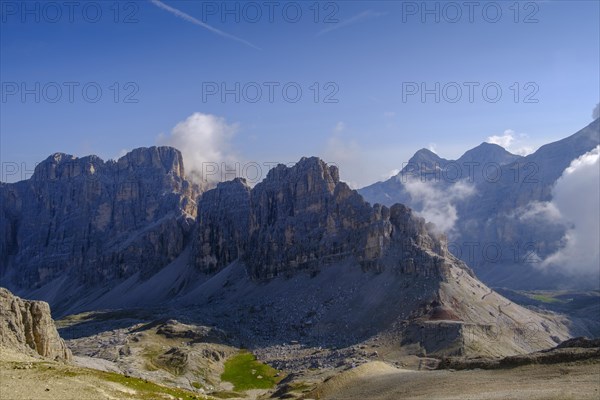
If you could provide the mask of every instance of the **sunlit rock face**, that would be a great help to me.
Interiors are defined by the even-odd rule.
[[[24,300],[15,296],[5,288],[0,288],[0,325],[0,345],[16,350],[33,351],[42,356],[54,359],[70,360],[72,356],[71,352],[60,337],[51,316],[49,305],[45,302]]]

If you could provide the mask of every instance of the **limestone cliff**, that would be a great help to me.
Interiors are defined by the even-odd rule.
[[[0,288],[0,345],[29,352],[34,351],[41,356],[55,359],[70,360],[72,356],[70,351],[60,337],[52,319],[48,303],[40,301],[28,301],[15,296],[4,288]]]
[[[53,154],[37,166],[31,179],[0,186],[0,278],[4,286],[30,289],[43,286],[53,280],[69,276],[70,280],[86,285],[97,285],[128,277],[138,272],[143,276],[149,276],[177,257],[184,248],[196,214],[197,188],[185,179],[182,157],[180,151],[167,147],[152,147],[134,150],[118,160],[105,162],[95,156],[79,158],[61,153]]]
[[[194,242],[194,263],[204,272],[213,273],[238,258],[244,261],[251,276],[257,279],[268,279],[281,274],[289,275],[299,270],[317,271],[327,265],[352,257],[366,270],[381,270],[388,267],[423,275],[443,275],[445,266],[449,260],[466,269],[467,267],[448,253],[444,237],[434,234],[422,218],[417,217],[405,206],[398,204],[390,208],[365,202],[359,194],[340,181],[337,167],[325,164],[320,158],[304,158],[291,168],[280,165],[270,171],[265,180],[251,189],[240,179],[220,184],[217,188],[205,193],[199,208],[199,230]]]

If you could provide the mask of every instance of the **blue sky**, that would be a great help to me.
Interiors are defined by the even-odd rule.
[[[401,167],[418,148],[430,147],[443,157],[453,158],[495,135],[513,151],[524,152],[573,133],[590,122],[593,109],[600,99],[600,1],[479,2],[470,20],[469,10],[458,2],[462,16],[443,2],[427,2],[431,10],[439,7],[439,23],[433,14],[422,15],[422,2],[367,1],[309,2],[277,2],[271,19],[265,3],[177,1],[148,2],[83,2],[71,11],[57,1],[58,11],[42,2],[2,1],[0,33],[2,96],[0,154],[3,166],[2,181],[28,176],[35,163],[58,151],[78,155],[97,154],[106,159],[118,157],[125,150],[158,144],[177,144],[191,164],[208,161],[293,162],[305,155],[318,155],[340,165],[342,178],[359,187],[382,179],[389,171]],[[422,101],[420,93],[410,94],[408,89],[435,88],[438,82],[439,103],[432,92]],[[236,102],[233,94],[220,98],[222,85],[234,91],[238,84],[240,101]],[[297,103],[291,101],[298,86],[303,92]],[[9,175],[7,169],[16,162],[21,170]],[[468,101],[468,82],[473,86],[473,101]],[[503,94],[496,103],[492,101],[499,86]],[[269,81],[274,89],[272,102],[267,94]],[[456,86],[462,89],[462,97],[456,101]],[[98,87],[103,94],[93,103]],[[287,84],[288,101],[281,89]],[[206,92],[217,87],[218,94]],[[69,84],[74,96],[69,100]],[[263,88],[258,98],[256,86]],[[234,10],[222,16],[223,9]],[[482,87],[488,87],[486,100]]]

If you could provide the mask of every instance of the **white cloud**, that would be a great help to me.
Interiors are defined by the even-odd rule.
[[[454,232],[454,226],[458,218],[456,207],[456,203],[462,201],[471,196],[475,193],[474,185],[470,184],[465,181],[460,181],[452,185],[445,187],[442,182],[425,181],[424,182],[417,178],[413,178],[407,180],[403,185],[412,198],[412,204],[418,207],[417,213],[427,221],[435,224],[438,231],[447,233],[451,236]]]
[[[428,151],[429,150],[435,154],[437,154],[436,147],[437,147],[435,143],[430,143],[428,147]]]
[[[510,152],[517,155],[525,156],[530,154],[534,152],[534,148],[530,146],[522,146],[516,149],[511,149]]]
[[[569,167],[565,170],[553,189],[553,196],[552,203],[559,211],[562,219],[569,227],[563,239],[564,247],[548,257],[542,263],[542,267],[553,266],[573,274],[582,275],[592,274],[598,275],[600,268],[599,246],[600,240],[600,234],[598,222],[600,218],[600,145],[595,149],[572,161]]]
[[[508,149],[514,141],[514,136],[515,132],[510,129],[506,129],[508,130],[505,130],[503,135],[495,135],[488,137],[487,141],[490,143],[499,145],[505,148],[506,149]]]
[[[160,135],[157,140],[158,144],[171,146],[179,149],[182,153],[187,176],[195,180],[201,179],[206,175],[207,180],[220,180],[222,174],[207,174],[215,167],[222,169],[223,162],[227,165],[235,162],[238,158],[232,150],[231,141],[238,129],[238,125],[228,123],[224,118],[202,113],[194,113],[185,120],[177,124],[172,130],[170,135]]]
[[[551,202],[546,202],[534,201],[524,206],[519,208],[508,215],[509,217],[528,222],[536,222],[540,223],[547,222],[558,221],[562,219],[561,213],[555,204]]]
[[[523,140],[527,138],[527,134],[516,134],[514,130],[510,129],[506,129],[502,135],[493,135],[488,137],[486,141],[489,143],[496,144],[504,148],[511,153],[524,156],[532,153],[534,149],[530,146],[525,145]]]
[[[598,103],[593,110],[592,115],[593,120],[595,120],[599,118],[600,116],[600,103]]]

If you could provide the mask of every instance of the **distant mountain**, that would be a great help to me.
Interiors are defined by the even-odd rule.
[[[453,201],[458,215],[452,236],[452,250],[471,266],[487,284],[527,289],[555,288],[559,286],[597,286],[597,282],[581,281],[554,273],[542,273],[532,265],[533,257],[545,257],[558,249],[565,232],[563,225],[538,225],[520,221],[513,216],[515,211],[534,202],[550,201],[553,186],[572,161],[595,148],[600,142],[599,120],[596,120],[580,131],[562,140],[542,146],[536,152],[525,157],[512,154],[495,144],[484,143],[468,151],[456,161],[446,160],[424,149],[418,151],[398,175],[384,182],[379,182],[358,190],[367,201],[388,205],[398,202],[409,205],[417,211],[423,211],[423,200],[413,196],[406,182],[426,181],[443,194],[459,182],[473,186],[475,194]],[[500,246],[500,258],[485,257],[481,249],[486,246]],[[432,169],[437,169],[437,175],[432,174]]]
[[[414,169],[418,168],[420,170],[426,171],[430,171],[445,167],[450,161],[440,157],[435,153],[428,149],[423,148],[417,151],[409,161],[407,165],[402,168],[401,172],[407,173]]]
[[[542,273],[534,266],[538,257],[545,258],[561,247],[566,227],[548,222],[543,223],[526,221],[514,216],[514,212],[537,202],[546,202],[552,200],[552,188],[572,161],[590,151],[600,144],[600,121],[598,119],[576,133],[564,139],[542,146],[535,152],[514,162],[501,166],[498,181],[487,180],[478,184],[476,194],[458,206],[460,217],[457,226],[461,242],[495,243],[499,246],[503,256],[499,259],[491,262],[476,251],[469,263],[488,284],[503,286],[515,289],[524,289],[573,287],[598,288],[598,278],[591,277],[579,279],[562,275],[558,273]],[[515,250],[518,255],[515,260]]]
[[[470,163],[482,165],[486,163],[496,163],[500,165],[505,165],[521,159],[522,157],[509,152],[499,145],[483,142],[478,146],[464,153],[456,162],[461,165],[469,165],[466,163]]]
[[[406,187],[408,181],[430,182],[444,188],[463,180],[470,183],[478,183],[486,179],[482,168],[491,164],[498,166],[518,160],[522,157],[512,154],[496,144],[482,143],[482,144],[466,152],[458,160],[448,160],[440,157],[428,149],[423,148],[416,152],[407,163],[403,164],[400,172],[396,175],[383,182],[378,182],[358,190],[363,197],[370,202],[390,206],[396,203],[406,204],[419,211],[422,206],[419,200],[414,198]]]

